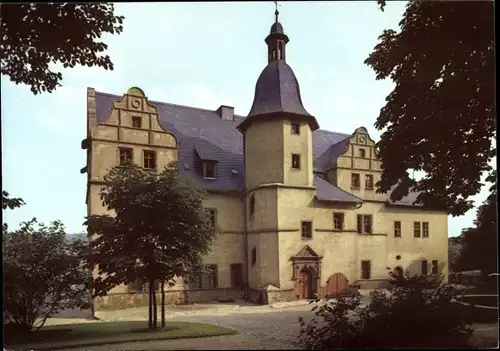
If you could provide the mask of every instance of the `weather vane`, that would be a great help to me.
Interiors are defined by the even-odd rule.
[[[275,19],[277,23],[278,21],[278,13],[279,15],[278,6],[280,6],[277,1],[273,1],[273,2],[275,5]]]

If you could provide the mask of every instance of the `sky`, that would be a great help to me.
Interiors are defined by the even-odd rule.
[[[80,174],[80,169],[86,165],[86,151],[81,149],[81,142],[86,136],[86,89],[91,86],[98,91],[121,95],[134,85],[140,87],[149,99],[215,110],[221,105],[235,106],[235,114],[246,115],[251,107],[256,80],[267,63],[267,49],[264,41],[274,20],[274,3],[267,2],[122,3],[114,5],[116,14],[125,16],[123,34],[103,37],[115,67],[113,72],[98,68],[79,67],[68,69],[56,66],[63,75],[62,87],[50,94],[33,95],[27,85],[16,85],[3,75],[1,79],[2,147],[2,162],[3,188],[13,196],[23,198],[27,204],[20,209],[3,211],[4,221],[12,228],[34,217],[43,222],[62,220],[69,234],[86,231],[83,224],[86,213],[86,174]],[[321,128],[351,134],[357,127],[365,126],[374,140],[379,140],[380,132],[374,128],[374,123],[394,85],[390,80],[376,81],[373,71],[363,63],[378,41],[378,37],[384,29],[396,29],[404,11],[405,2],[389,2],[384,12],[380,11],[375,1],[309,2],[282,2],[279,18],[290,41],[287,46],[287,62],[293,69],[299,81],[304,105],[317,119]],[[459,235],[462,229],[471,226],[477,212],[474,208],[461,217],[449,217],[449,236]],[[483,202],[489,192],[484,186],[481,193],[474,197],[476,206]]]

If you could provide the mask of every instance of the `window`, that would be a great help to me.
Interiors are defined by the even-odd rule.
[[[367,260],[365,261],[361,261],[361,271],[362,279],[369,280],[367,279],[371,279],[371,262]]]
[[[120,165],[121,164],[131,163],[132,161],[132,149],[130,148],[119,148]]]
[[[237,264],[232,264],[230,265],[231,279],[231,286],[234,287],[243,287],[243,264],[241,263],[235,263]]]
[[[352,173],[351,178],[351,187],[354,188],[359,189],[360,187],[360,175],[356,173]]]
[[[206,178],[216,178],[216,163],[214,162],[204,162],[203,165],[203,177]]]
[[[250,196],[249,207],[250,215],[253,215],[255,211],[255,197],[253,194]]]
[[[429,223],[427,222],[422,222],[422,237],[424,238],[428,238],[429,236]]]
[[[401,237],[401,222],[399,221],[395,221],[394,224],[394,236],[397,237]]]
[[[374,185],[373,179],[373,175],[365,175],[365,189],[373,189]]]
[[[366,150],[364,149],[359,149],[359,154],[361,158],[365,158],[366,156]]]
[[[414,237],[416,238],[420,238],[421,236],[420,226],[420,222],[414,222]]]
[[[217,288],[217,283],[218,279],[217,274],[217,265],[207,265],[204,272],[198,272],[194,274],[190,283],[190,287],[194,289],[204,289]]]
[[[300,169],[300,155],[298,154],[292,154],[292,168],[295,169]]]
[[[156,169],[156,152],[148,150],[144,150],[144,156],[143,154],[144,160],[144,168],[147,169]]]
[[[337,230],[343,230],[344,226],[344,213],[334,213],[333,215],[334,229]]]
[[[135,117],[132,117],[132,126],[135,128],[141,128],[142,124],[142,118],[137,116],[133,116]]]
[[[138,292],[149,292],[149,282],[146,281],[140,278],[137,278],[133,284],[134,284],[134,290]],[[160,282],[159,280],[155,280],[153,284],[153,290],[157,291],[160,287]]]
[[[427,260],[422,260],[421,265],[421,275],[427,275],[428,273],[428,264]]]
[[[216,209],[212,208],[207,208],[206,210],[208,214],[210,222],[214,228],[216,225]]]
[[[435,275],[439,274],[439,265],[437,260],[433,260],[432,263],[431,270],[431,274]]]
[[[251,252],[251,257],[252,267],[255,266],[257,259],[257,254],[256,247],[254,247]]]
[[[301,235],[302,239],[311,239],[312,237],[312,222],[308,221],[306,222],[302,222],[301,229]]]
[[[357,215],[357,232],[360,234],[371,234],[372,232],[372,216],[370,215]]]
[[[292,134],[299,135],[300,133],[300,124],[297,122],[292,122],[291,124],[291,128]]]

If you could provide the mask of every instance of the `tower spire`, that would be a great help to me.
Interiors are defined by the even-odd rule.
[[[271,27],[270,34],[265,40],[268,47],[268,62],[279,60],[285,60],[285,48],[286,44],[289,40],[287,36],[284,33],[282,25],[279,23],[278,18],[279,13],[278,8],[279,5],[277,1],[272,1],[275,5],[275,23]]]

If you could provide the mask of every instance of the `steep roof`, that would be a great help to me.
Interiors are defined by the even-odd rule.
[[[149,101],[158,111],[160,124],[177,137],[179,162],[181,174],[191,177],[197,185],[207,190],[220,191],[242,191],[244,186],[243,136],[236,128],[246,117],[235,115],[233,120],[222,119],[216,111],[168,103]],[[343,153],[351,135],[317,129],[312,134],[314,166],[315,171],[321,172],[331,168],[333,158]],[[342,190],[316,175],[313,182],[317,188],[316,195],[319,200],[358,203],[360,199]],[[96,112],[97,122],[104,123],[110,116],[113,103],[120,100],[121,96],[114,95],[100,92],[96,92]],[[197,171],[197,157],[206,160],[218,161],[217,179],[204,179]],[[408,204],[403,198],[403,204]]]

